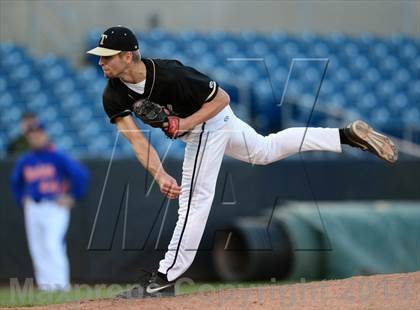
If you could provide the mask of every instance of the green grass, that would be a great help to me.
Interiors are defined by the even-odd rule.
[[[49,293],[38,290],[29,285],[25,287],[23,282],[18,285],[11,287],[4,286],[0,288],[0,307],[28,307],[62,303],[75,302],[83,300],[97,300],[101,299],[112,298],[121,291],[131,288],[134,284],[97,284],[93,285],[81,284],[76,284],[72,286],[72,290],[68,292],[59,292]],[[186,282],[181,285],[179,293],[183,294],[187,294],[199,292],[217,291],[224,289],[247,287],[254,287],[275,284],[271,282],[256,282],[234,283],[188,283]],[[286,282],[282,282],[277,284],[283,284]]]
[[[4,287],[0,288],[0,307],[13,307],[36,306],[61,303],[73,302],[83,300],[95,299],[112,298],[117,293],[126,287],[122,285],[117,286],[107,285],[80,285],[74,287],[70,292],[55,292],[51,293],[40,291],[36,289],[21,290],[11,289],[8,287]]]

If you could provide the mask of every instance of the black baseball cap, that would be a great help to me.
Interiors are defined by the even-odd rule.
[[[134,51],[138,50],[138,42],[136,37],[133,32],[129,29],[125,27],[121,26],[116,26],[108,29],[102,34],[99,40],[98,46],[86,52],[89,54],[100,56],[112,56],[117,54],[123,51]]]

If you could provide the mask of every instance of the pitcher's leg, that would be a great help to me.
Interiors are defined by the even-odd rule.
[[[159,272],[165,274],[169,281],[173,281],[185,272],[193,262],[202,237],[213,200],[217,178],[223,157],[225,148],[227,141],[227,136],[222,132],[203,132],[202,134],[190,137],[185,150],[185,156],[183,166],[182,191],[179,202],[178,220],[174,232],[164,259],[160,261],[159,268]]]
[[[334,128],[290,128],[265,136],[259,134],[250,126],[238,118],[236,118],[230,127],[232,131],[226,149],[226,155],[249,163],[263,165],[271,163],[300,152],[309,151],[320,151],[341,152],[341,145],[340,141],[339,130]]]

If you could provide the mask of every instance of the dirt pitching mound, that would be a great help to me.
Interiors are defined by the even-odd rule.
[[[180,309],[202,310],[219,309],[297,309],[301,310],[308,309],[390,309],[394,310],[401,309],[420,309],[420,272],[413,273],[367,276],[358,276],[343,280],[335,280],[285,285],[261,286],[262,287],[216,290],[207,292],[168,298],[137,300],[119,300],[113,299],[85,301],[81,302],[30,308],[31,309],[81,309],[85,310],[92,309],[122,309],[126,310],[137,309]]]

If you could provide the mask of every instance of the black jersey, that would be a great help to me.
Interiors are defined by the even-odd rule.
[[[140,99],[146,98],[162,106],[171,106],[174,112],[178,114],[181,118],[185,118],[199,110],[205,102],[211,101],[216,95],[218,88],[218,84],[207,76],[193,68],[184,65],[176,60],[144,59],[142,60],[146,67],[146,80],[144,93],[140,94],[132,90],[123,83],[119,78],[109,79],[103,93],[103,106],[112,123],[114,123],[116,118],[123,116],[130,115],[132,111],[132,106],[134,102]]]

